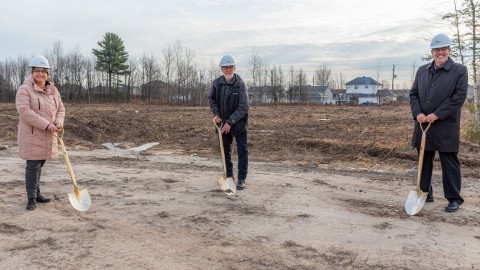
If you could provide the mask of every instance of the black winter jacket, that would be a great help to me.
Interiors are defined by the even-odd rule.
[[[248,95],[245,84],[239,75],[235,74],[231,82],[226,82],[223,75],[213,81],[211,90],[208,97],[211,110],[214,116],[218,116],[222,119],[224,123],[228,123],[232,127],[231,132],[234,136],[247,131],[248,125],[248,120],[249,102]]]
[[[427,133],[425,149],[430,151],[449,152],[458,152],[460,140],[460,130],[461,108],[465,101],[467,95],[468,83],[468,72],[465,66],[454,62],[450,57],[445,64],[440,68],[436,70],[433,62],[420,67],[417,72],[412,88],[409,94],[412,115],[415,122],[415,126],[412,141],[412,147],[420,148],[421,136],[422,132],[416,119],[417,115],[423,113],[427,115],[434,113],[439,119],[434,122]]]

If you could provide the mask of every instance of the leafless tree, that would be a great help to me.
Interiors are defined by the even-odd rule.
[[[162,50],[163,55],[162,59],[163,63],[163,67],[166,85],[167,89],[166,94],[166,100],[167,102],[171,101],[172,97],[172,92],[173,90],[171,86],[172,82],[174,82],[174,74],[176,73],[175,68],[175,56],[176,54],[174,44],[169,44],[167,47]]]
[[[293,65],[291,65],[289,71],[289,80],[288,93],[289,101],[291,102],[296,101],[296,102],[300,101],[297,99],[297,90],[295,86],[296,84],[296,73],[295,69]]]
[[[325,61],[323,64],[317,67],[315,71],[315,75],[314,75],[318,85],[323,86],[330,86],[330,77],[332,72],[331,69]]]
[[[375,77],[376,81],[379,81],[380,79],[380,69],[381,65],[382,64],[378,63],[375,73]]]
[[[391,85],[389,80],[383,79],[382,82],[383,88],[388,90],[390,89],[390,85]]]
[[[298,87],[298,89],[299,101],[304,102],[308,101],[308,94],[307,90],[308,88],[307,83],[308,85],[308,79],[305,72],[304,72],[302,67],[300,67],[298,72],[297,74],[296,83],[296,87]]]
[[[270,86],[271,84],[270,90],[270,94],[272,98],[271,101],[273,103],[278,103],[284,96],[284,75],[281,66],[277,67],[275,66],[271,69],[270,74]]]
[[[95,59],[91,55],[90,57],[85,59],[85,71],[86,69],[85,78],[86,98],[86,102],[91,103],[92,101],[92,90],[95,85],[96,85],[95,78]]]
[[[263,64],[263,58],[260,51],[255,47],[254,46],[251,50],[251,54],[250,56],[248,68],[252,77],[252,85],[253,91],[254,93],[252,102],[260,102],[263,98],[264,94],[263,89],[265,88],[260,87],[261,85],[263,74],[262,76]]]
[[[317,84],[321,86],[326,86],[330,87],[331,86],[330,77],[332,72],[331,69],[325,61],[321,66],[317,67],[314,75],[317,81]],[[324,103],[326,88],[322,90],[322,103]]]
[[[146,100],[150,100],[155,97],[160,97],[160,93],[155,93],[155,91],[161,91],[158,88],[159,84],[154,82],[161,78],[161,69],[159,64],[156,58],[152,55],[148,56],[145,53],[138,61],[139,82],[141,85],[141,95],[142,99]]]
[[[413,84],[415,77],[417,67],[416,66],[416,62],[415,60],[412,64],[412,70],[411,77],[410,86],[408,88],[404,88],[406,89],[410,88]]]
[[[64,57],[64,63],[62,67],[65,69],[60,72],[64,74],[65,84],[61,85],[59,89],[61,89],[65,95],[65,101],[69,102],[77,98],[81,97],[82,93],[83,85],[86,75],[86,60],[84,56],[80,53],[80,49],[78,46],[74,49]]]
[[[480,39],[478,32],[480,26],[479,19],[477,18],[480,11],[480,5],[478,1],[466,0],[460,3],[456,0],[452,0],[454,11],[446,14],[442,16],[442,19],[448,21],[453,27],[454,34],[452,55],[460,57],[462,63],[471,67],[471,77],[473,81],[474,89],[473,93],[474,109],[474,117],[477,128],[480,125],[480,99],[479,95],[477,62],[478,52],[478,43]]]
[[[135,98],[137,91],[136,93],[137,86],[135,85],[139,82],[140,72],[138,72],[138,66],[139,60],[135,57],[130,56],[127,62],[129,68],[128,72],[124,75],[125,77],[125,84],[126,94],[125,98],[127,102],[131,100],[132,98],[132,94],[135,93]]]

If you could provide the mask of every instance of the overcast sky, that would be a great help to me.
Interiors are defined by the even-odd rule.
[[[394,64],[399,86],[411,84],[413,66],[422,64],[420,57],[429,53],[429,43],[433,35],[442,32],[451,35],[449,28],[440,21],[437,14],[452,10],[452,1],[442,0],[404,0],[400,1],[380,0],[178,0],[85,0],[81,1],[35,0],[3,0],[0,21],[0,60],[24,55],[28,57],[53,49],[53,42],[60,41],[66,53],[78,47],[85,55],[89,55],[106,32],[113,32],[123,39],[127,51],[131,56],[152,55],[160,57],[163,49],[178,39],[186,46],[195,52],[195,62],[200,66],[209,66],[213,60],[216,64],[223,54],[232,54],[239,63],[238,73],[248,78],[248,64],[253,48],[259,50],[270,65],[281,65],[285,72],[293,65],[297,68],[302,67],[311,77],[316,67],[325,62],[331,67],[334,75],[341,71],[348,82],[358,76],[377,77],[377,68],[380,67],[379,81],[391,79]]]

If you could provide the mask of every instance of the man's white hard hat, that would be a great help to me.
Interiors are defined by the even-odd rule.
[[[431,42],[430,48],[432,49],[439,48],[448,47],[451,45],[451,41],[449,37],[447,35],[443,34],[438,34],[434,36]]]
[[[228,66],[232,66],[236,65],[236,63],[233,57],[229,55],[225,55],[221,58],[219,66],[222,67]]]

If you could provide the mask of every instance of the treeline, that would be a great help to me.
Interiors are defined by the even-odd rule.
[[[152,55],[145,54],[140,57],[129,56],[126,62],[125,69],[115,73],[98,67],[98,58],[94,54],[86,56],[81,53],[78,47],[66,53],[60,42],[55,42],[52,49],[47,51],[43,54],[49,61],[51,67],[50,76],[61,93],[65,102],[83,102],[88,103],[111,102],[127,102],[133,99],[140,99],[145,101],[158,100],[167,103],[198,104],[205,104],[212,79],[219,75],[219,68],[213,65],[209,68],[199,68],[194,61],[194,52],[177,40],[162,51],[162,56],[158,58]],[[15,58],[10,58],[0,62],[0,101],[11,102],[15,100],[16,91],[30,73],[29,62],[32,56],[19,55]]]
[[[200,66],[195,63],[195,52],[183,45],[180,40],[176,40],[161,51],[161,56],[143,54],[141,57],[129,56],[120,37],[112,33],[106,33],[103,40],[98,43],[98,48],[93,49],[91,54],[86,56],[81,53],[78,47],[66,52],[59,41],[55,42],[52,49],[46,50],[43,54],[49,61],[51,67],[50,76],[59,90],[65,102],[87,103],[128,102],[134,99],[145,101],[154,101],[169,104],[204,105],[208,104],[208,94],[212,81],[221,74],[217,63],[212,62],[207,66]],[[270,66],[259,50],[253,48],[248,64],[248,71],[242,70],[241,76],[248,79],[247,84],[252,92],[251,97],[252,103],[278,102],[300,102],[305,99],[309,85],[328,85],[335,88],[343,88],[345,83],[344,77],[340,72],[333,81],[330,67],[325,63],[318,67],[313,77],[308,78],[302,67],[295,69],[292,65],[288,71],[284,72],[281,66]],[[10,58],[0,62],[0,102],[13,102],[18,88],[30,73],[29,62],[33,56],[19,55],[15,58]]]

